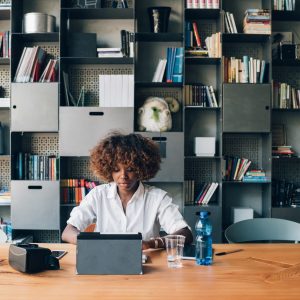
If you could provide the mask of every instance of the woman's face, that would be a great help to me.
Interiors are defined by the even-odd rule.
[[[138,179],[136,174],[134,170],[130,167],[119,163],[114,169],[112,173],[112,176],[114,181],[117,185],[120,192],[126,193],[130,192],[134,193],[136,190],[138,186]]]

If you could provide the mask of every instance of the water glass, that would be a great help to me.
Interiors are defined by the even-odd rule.
[[[185,236],[179,235],[169,235],[165,237],[165,242],[167,254],[167,259],[168,267],[171,268],[181,268],[182,266],[182,259],[183,251],[185,240]]]

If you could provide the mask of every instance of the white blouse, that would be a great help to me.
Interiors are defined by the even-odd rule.
[[[127,204],[125,215],[120,198],[117,192],[117,185],[113,182],[108,184],[103,184],[96,187],[84,198],[79,206],[73,209],[67,223],[75,226],[78,230],[83,231],[92,223],[96,223],[95,231],[102,233],[114,233],[137,232],[141,232],[144,240],[148,240],[152,237],[157,237],[161,228],[169,234],[188,226],[179,211],[178,206],[172,203],[172,199],[167,192],[155,187],[146,185],[140,182],[138,189]]]

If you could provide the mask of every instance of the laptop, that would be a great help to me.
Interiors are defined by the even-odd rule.
[[[82,232],[77,236],[77,241],[76,264],[77,274],[92,275],[100,274],[115,275],[125,275],[142,274],[142,237],[141,233],[104,234],[97,232]]]

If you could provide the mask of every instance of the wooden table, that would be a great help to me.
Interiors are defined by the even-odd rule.
[[[61,270],[53,271],[46,271],[35,274],[23,274],[11,268],[8,263],[8,245],[0,245],[0,300],[15,299],[95,299],[164,299],[168,300],[177,299],[228,299],[232,300],[239,299],[285,299],[300,299],[300,244],[257,244],[225,245],[219,244],[214,246],[215,252],[226,251],[239,248],[243,248],[243,251],[222,256],[215,256],[213,266],[196,266],[194,261],[184,261],[182,269],[168,269],[166,263],[166,254],[163,250],[149,252],[150,260],[144,267],[144,274],[127,276],[121,275],[110,276],[106,275],[75,275],[75,246],[66,244],[40,244],[40,246],[56,249],[65,249],[70,252],[60,261]]]

